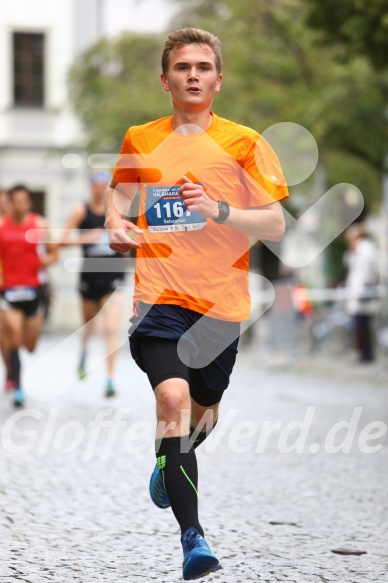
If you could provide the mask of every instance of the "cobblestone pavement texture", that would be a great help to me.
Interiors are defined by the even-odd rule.
[[[388,580],[387,520],[388,452],[386,434],[369,441],[369,446],[381,444],[379,452],[366,453],[360,449],[359,436],[367,424],[386,417],[388,386],[353,373],[347,380],[305,372],[301,373],[266,368],[251,349],[240,353],[230,387],[224,398],[220,420],[211,438],[197,451],[200,471],[200,514],[208,542],[223,564],[224,570],[203,580],[230,583],[253,581],[270,582],[356,583]],[[16,415],[7,392],[0,393],[1,453],[0,494],[0,530],[1,534],[0,583],[93,582],[173,582],[181,580],[181,551],[178,528],[170,510],[155,509],[148,496],[148,480],[154,465],[152,425],[154,421],[153,397],[145,378],[132,361],[125,346],[119,352],[117,378],[118,396],[107,401],[103,396],[104,368],[96,356],[102,352],[101,341],[95,338],[91,360],[92,370],[83,382],[75,382],[66,390],[47,402],[28,397],[25,408]],[[35,376],[26,385],[27,390],[51,377],[51,383],[76,366],[78,344],[71,342],[54,355],[48,352],[61,339],[45,336],[35,356]],[[357,428],[353,436],[348,434],[348,452],[327,453],[325,445],[334,425],[341,421],[349,421],[356,414]],[[295,444],[301,431],[287,424],[305,419],[310,414],[311,423],[302,452],[281,453],[285,446]],[[338,548],[367,552],[361,556],[333,554]],[[265,425],[278,423],[265,443]],[[339,446],[347,432],[339,429],[335,442]],[[97,427],[102,420],[108,423],[115,417],[110,427]],[[22,354],[25,367],[32,361],[27,354]]]

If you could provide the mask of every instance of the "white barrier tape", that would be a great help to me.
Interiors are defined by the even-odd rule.
[[[293,288],[292,284],[284,284],[291,297],[297,300],[304,301],[307,299],[313,302],[338,301],[342,301],[352,299],[380,299],[388,296],[388,287],[381,285],[364,290],[362,292],[345,287],[335,288]],[[270,292],[250,289],[252,308],[255,303],[265,303],[269,301],[271,296]],[[275,282],[275,294],[278,289]]]
[[[352,299],[376,299],[386,297],[388,291],[386,286],[380,285],[379,286],[375,286],[361,290],[355,290],[351,288],[344,287],[336,288],[306,288],[293,290],[290,287],[290,292],[294,293],[296,297],[300,297],[301,300],[307,297],[310,300],[315,302],[334,301],[340,301]]]

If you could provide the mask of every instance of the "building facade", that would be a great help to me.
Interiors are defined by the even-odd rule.
[[[29,0],[9,0],[0,2],[0,188],[8,188],[17,183],[22,183],[32,190],[35,210],[45,215],[55,229],[62,227],[72,207],[88,197],[88,169],[84,135],[79,121],[72,112],[69,104],[67,88],[67,76],[69,68],[79,55],[102,36],[102,0],[35,0],[32,6]],[[62,251],[58,264],[50,269],[54,298],[49,325],[51,330],[71,329],[79,323],[79,317],[76,290],[77,274],[68,272],[65,268],[65,258],[79,256],[79,249],[73,248]]]

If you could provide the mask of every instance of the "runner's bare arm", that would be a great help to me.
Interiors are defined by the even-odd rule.
[[[81,236],[74,237],[74,230],[77,229],[84,219],[86,211],[84,204],[77,204],[72,211],[67,222],[65,223],[61,237],[57,247],[82,244],[85,241],[81,241]]]
[[[279,241],[283,236],[285,228],[285,223],[282,208],[279,202],[275,201],[266,205],[256,208],[246,209],[239,209],[234,207],[230,207],[230,213],[224,224],[229,226],[234,229],[259,239],[265,239],[275,241]],[[219,216],[218,202],[208,196],[202,185],[194,183],[186,177],[181,178],[184,183],[180,190],[187,207],[200,213],[203,217],[214,219]]]
[[[281,205],[278,201],[263,206],[246,210],[230,207],[230,213],[224,224],[225,224],[239,231],[259,239],[264,239],[274,241],[280,241],[284,235],[285,229],[285,221]]]
[[[47,220],[43,217],[39,217],[39,229],[44,229],[45,235],[44,234],[45,246],[45,254],[40,257],[40,259],[42,266],[46,267],[56,262],[58,258],[58,245],[51,241],[50,226]]]
[[[106,218],[105,227],[109,232],[110,248],[115,251],[121,253],[126,253],[133,248],[139,248],[142,246],[127,232],[132,232],[134,235],[142,233],[142,230],[138,228],[135,224],[127,220],[126,216],[131,202],[136,193],[136,185],[118,185],[112,180],[111,184],[106,193],[105,200],[105,212]]]

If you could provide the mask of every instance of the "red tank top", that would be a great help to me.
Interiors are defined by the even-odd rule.
[[[37,221],[38,215],[32,213],[21,223],[15,223],[10,215],[5,216],[0,227],[0,257],[2,268],[2,289],[6,290],[15,287],[20,286],[37,287],[41,285],[41,280],[40,275],[41,265],[39,255],[39,243],[31,243],[26,240],[26,234],[28,230],[40,228]]]

